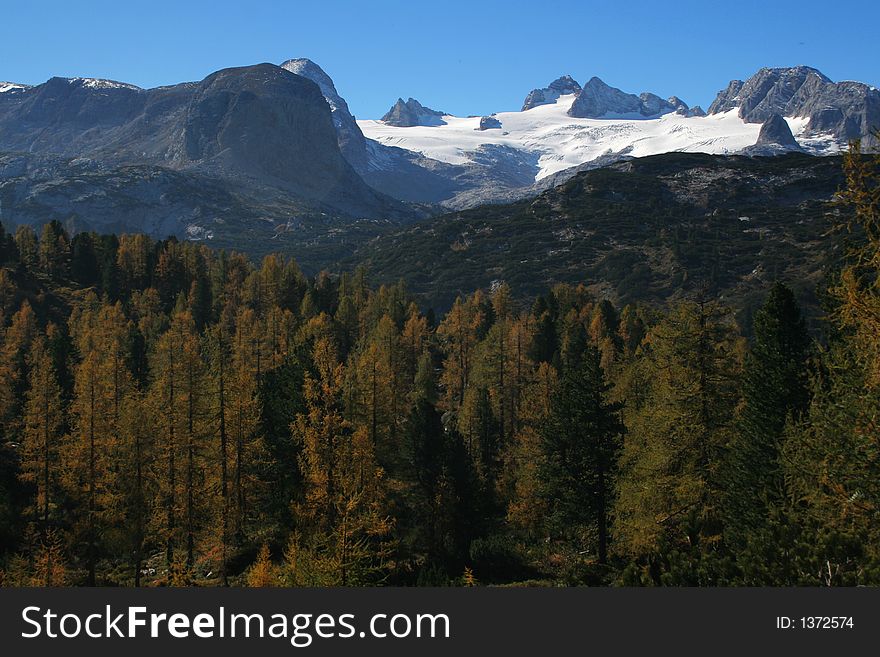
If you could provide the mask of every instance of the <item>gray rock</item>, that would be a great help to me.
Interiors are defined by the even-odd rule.
[[[561,95],[578,94],[581,90],[580,86],[570,75],[565,75],[551,82],[547,87],[533,90],[528,94],[523,104],[521,111],[526,111],[535,107],[542,105],[555,103]]]
[[[401,97],[380,120],[390,125],[398,127],[431,126],[445,125],[442,119],[444,112],[436,111],[425,107],[415,99],[409,98],[406,102]]]
[[[723,113],[738,108],[741,100],[740,93],[744,84],[742,80],[732,80],[725,89],[719,91],[715,99],[709,107],[708,114],[714,114]]]
[[[842,141],[857,138],[870,138],[872,128],[880,124],[880,91],[863,83],[846,81],[835,83],[815,69],[803,66],[788,68],[763,68],[745,82],[736,80],[731,82],[727,89],[721,92],[710,107],[709,113],[713,114],[738,108],[739,116],[749,123],[763,123],[775,114],[788,117],[805,117],[809,119],[805,133],[809,136],[829,134]]]
[[[312,81],[271,64],[219,70],[202,81],[146,90],[129,85],[101,80],[55,78],[22,92],[0,94],[0,150],[96,160],[109,166],[150,165],[179,170],[191,170],[241,185],[275,190],[354,216],[377,216],[397,213],[402,208],[365,184],[340,153],[331,113],[319,86]]]
[[[632,117],[653,118],[668,113],[676,111],[676,106],[654,94],[645,92],[638,96],[626,93],[617,88],[611,87],[597,77],[593,77],[584,86],[568,112],[569,116],[580,118],[595,118]]]
[[[763,123],[759,135],[756,145],[770,145],[770,144],[799,149],[800,148],[792,133],[788,124],[782,116],[778,114],[773,114]]]
[[[794,137],[785,119],[780,114],[772,114],[762,125],[758,139],[754,145],[743,150],[743,154],[751,156],[773,156],[791,152],[799,152],[804,151]]]
[[[338,94],[333,81],[315,62],[305,58],[287,60],[280,67],[298,75],[308,78],[317,84],[330,107],[334,126],[336,130],[340,150],[349,163],[359,171],[365,167],[367,158],[365,138],[357,124],[355,118],[350,112],[346,101]]]
[[[668,104],[675,108],[676,113],[678,113],[687,115],[689,111],[689,106],[681,99],[673,95],[666,100]]]
[[[479,127],[476,129],[483,131],[489,129],[498,129],[502,128],[502,122],[493,115],[489,116],[485,116],[481,117]]]

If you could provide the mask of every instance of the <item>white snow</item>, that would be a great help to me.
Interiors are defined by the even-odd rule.
[[[140,88],[134,85],[110,80],[102,79],[75,77],[68,79],[68,83],[81,83],[84,87],[99,89],[124,89],[139,90]]]
[[[387,145],[412,150],[430,158],[453,164],[466,164],[476,149],[485,144],[502,145],[538,154],[538,179],[593,160],[605,154],[622,152],[637,157],[676,151],[731,154],[756,143],[761,125],[746,123],[739,118],[737,109],[704,117],[687,117],[671,113],[652,119],[586,119],[572,118],[566,114],[574,101],[575,94],[560,96],[555,103],[537,106],[525,112],[502,112],[494,115],[502,124],[501,130],[478,131],[480,116],[466,118],[443,116],[445,124],[436,126],[395,127],[376,120],[361,120],[357,122],[366,137]],[[807,119],[787,119],[795,135],[805,130]],[[831,147],[820,139],[816,146]]]
[[[11,91],[16,91],[25,90],[29,86],[20,84],[0,81],[0,93],[3,93]]]

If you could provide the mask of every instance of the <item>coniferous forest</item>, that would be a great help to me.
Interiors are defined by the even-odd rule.
[[[796,297],[783,281],[775,284],[747,327],[711,288],[694,285],[672,304],[616,306],[578,286],[558,285],[534,299],[515,299],[504,284],[460,297],[442,314],[420,307],[401,283],[374,287],[366,270],[308,277],[289,259],[271,254],[258,263],[193,242],[155,241],[143,235],[67,234],[60,222],[0,230],[0,579],[5,586],[105,585],[109,586],[614,585],[880,585],[880,162],[853,153],[845,159],[847,183],[840,196],[837,228],[846,247],[819,294],[825,304],[822,330],[808,332]]]

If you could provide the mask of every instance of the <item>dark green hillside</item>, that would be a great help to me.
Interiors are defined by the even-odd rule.
[[[843,181],[840,157],[818,158],[796,154],[773,158],[722,157],[699,154],[674,153],[629,161],[582,174],[536,198],[508,205],[489,206],[446,215],[373,239],[355,253],[378,279],[392,281],[402,277],[416,294],[441,307],[449,306],[457,294],[504,280],[517,295],[533,295],[557,282],[584,283],[622,303],[638,300],[658,301],[678,296],[697,285],[708,285],[712,291],[734,299],[740,307],[761,296],[769,283],[778,278],[788,279],[810,301],[832,247],[825,234],[830,200]]]

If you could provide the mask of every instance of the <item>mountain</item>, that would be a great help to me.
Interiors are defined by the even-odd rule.
[[[834,82],[813,68],[802,66],[788,69],[763,69],[746,81],[734,81],[712,102],[708,115],[698,106],[691,107],[677,95],[665,99],[654,93],[630,94],[593,77],[581,87],[571,76],[562,76],[546,87],[529,91],[520,111],[495,113],[478,117],[433,116],[428,120],[400,120],[395,114],[378,121],[364,120],[357,122],[374,152],[382,150],[373,144],[397,148],[395,157],[385,153],[370,162],[382,170],[381,181],[364,174],[369,183],[396,197],[394,161],[402,162],[401,149],[412,153],[406,167],[422,169],[433,181],[423,186],[405,185],[406,200],[438,203],[449,209],[462,209],[483,203],[510,202],[533,195],[580,172],[618,161],[675,151],[723,154],[773,155],[799,148],[813,155],[830,155],[845,149],[849,140],[859,138],[873,146],[872,127],[880,126],[879,91],[859,82]],[[775,115],[781,116],[793,138],[789,140],[776,119],[761,135],[762,126]]]
[[[277,66],[266,64],[221,70],[199,81],[148,89],[117,81],[86,78],[53,78],[37,86],[0,83],[0,155],[5,173],[0,178],[0,219],[35,222],[58,216],[73,226],[120,226],[182,236],[211,236],[215,244],[247,233],[259,242],[295,234],[315,241],[322,220],[333,235],[344,222],[406,223],[439,211],[509,203],[536,196],[580,174],[616,163],[669,152],[772,155],[799,149],[816,156],[838,153],[852,137],[868,138],[869,127],[879,125],[876,88],[856,82],[835,82],[811,68],[763,69],[746,81],[732,81],[711,105],[709,116],[676,96],[626,93],[594,77],[582,86],[569,75],[528,93],[521,110],[458,118],[426,107],[414,99],[399,99],[382,120],[356,120],[331,78],[313,61],[299,57]],[[213,193],[224,190],[213,204],[192,190],[200,185]],[[291,233],[289,227],[309,223],[309,231]],[[185,200],[186,195],[201,199],[198,204]]]
[[[535,107],[556,102],[560,96],[566,95],[577,94],[581,91],[581,87],[570,75],[564,75],[550,83],[547,87],[533,90],[528,94],[524,101],[521,111],[526,111]]]
[[[398,127],[429,126],[444,125],[443,117],[445,113],[425,107],[415,99],[409,98],[406,102],[400,97],[387,113],[380,119],[386,124]]]
[[[592,77],[578,94],[568,111],[569,116],[577,118],[607,119],[612,118],[655,118],[678,109],[669,102],[652,93],[645,92],[638,96],[626,93],[617,88],[611,87],[597,77]]]
[[[734,80],[720,92],[708,110],[711,115],[736,110],[741,119],[749,123],[762,123],[775,114],[788,118],[800,119],[802,124],[801,136],[819,141],[845,142],[850,139],[861,138],[869,145],[875,142],[870,131],[880,126],[880,91],[864,83],[848,81],[835,83],[816,69],[805,66],[788,68],[762,68],[746,81]]]
[[[756,144],[744,150],[744,154],[755,156],[771,156],[793,151],[803,151],[794,137],[788,124],[780,114],[773,114],[762,124]]]
[[[0,81],[0,93],[13,92],[18,92],[26,90],[30,86],[6,81]]]
[[[338,94],[333,81],[314,61],[304,58],[286,60],[280,67],[308,79],[317,84],[330,107],[332,120],[337,133],[339,149],[348,162],[357,170],[363,169],[366,164],[366,148],[365,139],[348,107],[346,101]]]
[[[131,167],[141,167],[147,181],[162,181],[155,190],[190,189],[197,179],[209,190],[218,185],[260,207],[268,203],[303,212],[408,220],[414,216],[412,210],[368,186],[339,151],[339,132],[319,84],[270,63],[222,70],[196,82],[145,90],[122,82],[84,78],[53,78],[42,85],[0,93],[0,152],[28,154],[30,160],[13,159],[18,173],[13,198],[8,184],[0,218],[8,219],[12,211],[22,220],[29,215],[16,209],[39,197],[39,207],[63,217],[76,216],[94,226],[102,225],[104,213],[74,195],[76,179],[85,171],[98,175],[88,179],[90,185],[117,172],[120,180],[130,180]],[[187,236],[194,215],[180,208],[176,223],[167,216],[168,206],[161,209],[148,202],[130,216],[140,216],[144,229]],[[221,227],[200,227],[212,234],[229,228],[228,222]],[[138,185],[140,191],[128,200],[153,196]],[[130,202],[115,209],[121,215]],[[107,198],[119,198],[116,188]],[[46,195],[47,184],[56,192]],[[187,173],[182,178],[169,172]]]
[[[439,194],[432,199],[447,208],[460,209],[489,202],[507,202],[531,195],[552,177],[557,184],[583,166],[594,168],[617,160],[675,151],[697,151],[721,154],[738,152],[756,143],[760,126],[747,123],[731,113],[700,117],[669,111],[654,118],[644,118],[637,109],[634,118],[598,119],[572,117],[570,110],[580,96],[569,94],[525,111],[497,112],[492,116],[502,128],[479,130],[484,117],[443,116],[444,125],[400,128],[383,121],[359,120],[358,124],[368,141],[414,153],[420,160],[421,165],[447,178],[451,182],[445,189],[446,196]],[[654,99],[632,96],[629,101],[647,107]],[[378,187],[387,193],[389,188]]]
[[[534,198],[512,204],[488,206],[440,216],[403,228],[395,228],[358,248],[351,262],[363,262],[380,283],[406,279],[408,288],[439,309],[448,308],[458,294],[506,281],[517,296],[534,295],[558,282],[589,283],[597,294],[624,303],[634,301],[660,302],[709,284],[711,290],[743,308],[762,298],[768,286],[779,277],[793,283],[816,314],[819,310],[814,291],[829,259],[834,257],[833,241],[827,235],[832,198],[844,181],[840,157],[814,157],[797,152],[767,159],[677,152],[621,162],[580,174]]]

